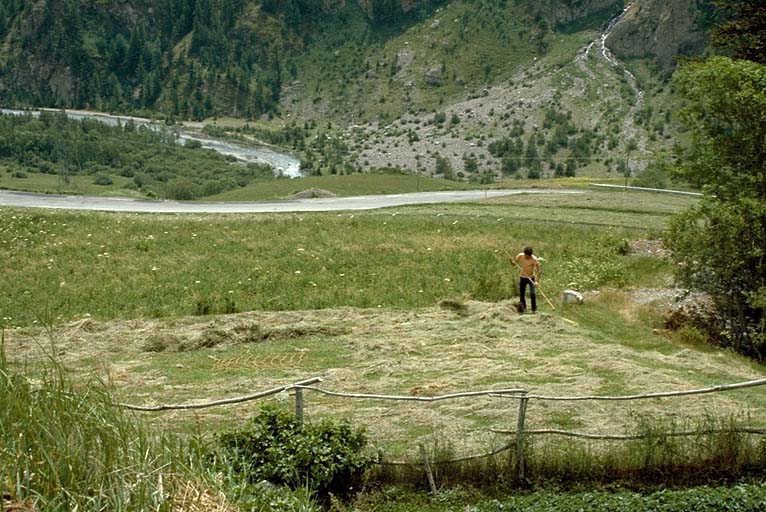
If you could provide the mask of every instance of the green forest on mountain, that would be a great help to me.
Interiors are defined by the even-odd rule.
[[[140,0],[132,2],[116,2],[69,0],[46,0],[35,2],[12,0],[0,4],[0,40],[8,40],[10,50],[0,55],[0,80],[6,86],[0,93],[6,104],[125,111],[154,110],[175,118],[199,119],[226,110],[245,117],[277,112],[283,83],[297,74],[294,58],[316,38],[343,25],[349,15],[366,21],[362,31],[374,31],[379,23],[394,21],[401,15],[400,1],[373,0],[369,17],[361,16],[357,6],[329,12],[319,0],[267,0],[257,3],[246,0]],[[31,62],[45,75],[54,69],[68,69],[72,76],[47,82],[23,65],[31,55],[38,57]]]

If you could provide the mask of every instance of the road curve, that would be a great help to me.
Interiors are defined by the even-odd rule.
[[[473,201],[509,195],[536,193],[583,193],[579,190],[504,189],[503,190],[422,192],[400,194],[301,199],[253,202],[187,202],[163,200],[144,200],[127,198],[41,194],[0,190],[0,207],[82,210],[122,212],[165,213],[260,213],[346,211],[364,210],[407,205]]]

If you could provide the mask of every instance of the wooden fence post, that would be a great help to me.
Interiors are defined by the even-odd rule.
[[[519,480],[525,480],[524,440],[525,417],[529,398],[526,396],[528,392],[524,391],[520,399],[517,422],[516,437],[516,450],[518,469],[518,476]]]
[[[433,474],[430,466],[430,462],[424,446],[421,442],[419,445],[421,457],[422,457],[424,462],[424,466],[428,480],[432,495],[436,495],[438,491],[435,482]]]
[[[303,423],[304,415],[304,409],[303,390],[300,388],[294,388],[295,392],[295,412],[297,420],[301,424]]]

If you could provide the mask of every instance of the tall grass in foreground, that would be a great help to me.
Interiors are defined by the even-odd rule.
[[[46,373],[36,373],[34,381],[8,367],[4,347],[0,346],[0,395],[2,402],[0,409],[0,490],[14,501],[26,503],[40,510],[168,510],[174,490],[174,475],[179,468],[177,456],[183,451],[172,435],[150,435],[135,418],[130,417],[113,404],[108,390],[102,383],[94,382],[76,388],[69,382],[64,368],[52,363]]]

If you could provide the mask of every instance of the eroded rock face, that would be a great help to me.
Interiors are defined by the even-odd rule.
[[[580,19],[599,14],[618,14],[622,8],[623,2],[620,0],[530,0],[529,5],[532,12],[536,14],[544,17],[557,25],[571,23]]]
[[[698,53],[707,43],[707,37],[697,21],[701,5],[707,2],[703,0],[636,0],[610,34],[606,40],[606,46],[620,58],[652,58],[665,70],[671,70],[675,65],[679,55]]]
[[[406,13],[415,8],[421,5],[436,3],[436,0],[399,0],[402,12]],[[359,5],[362,9],[371,19],[373,16],[373,0],[356,0]],[[338,1],[337,4],[345,4],[345,1]]]

